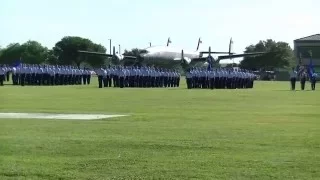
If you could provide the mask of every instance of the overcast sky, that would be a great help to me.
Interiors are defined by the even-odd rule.
[[[171,37],[172,45],[186,49],[195,50],[198,38],[201,37],[203,42],[199,48],[206,51],[210,45],[213,51],[227,51],[230,37],[234,39],[234,52],[239,53],[243,52],[246,46],[268,38],[289,43],[293,48],[293,40],[305,36],[320,33],[320,17],[319,13],[320,1],[312,0],[299,1],[295,0],[228,0],[223,1],[211,0],[105,0],[0,0],[0,46],[4,47],[13,42],[23,43],[29,40],[36,40],[50,48],[64,36],[81,36],[103,45],[109,50],[109,37],[114,45],[121,44],[121,50],[135,48],[146,48],[151,41],[153,45],[165,45],[168,37]]]

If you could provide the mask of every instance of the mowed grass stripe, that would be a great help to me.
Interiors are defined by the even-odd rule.
[[[207,179],[317,179],[320,175],[320,132],[319,92],[304,91],[289,92],[289,82],[256,82],[254,89],[244,90],[187,90],[184,83],[179,89],[118,89],[114,88],[98,89],[95,79],[91,86],[41,87],[20,87],[8,86],[0,87],[0,112],[39,112],[62,113],[128,114],[131,116],[102,120],[85,121],[0,119],[0,179],[60,179]]]

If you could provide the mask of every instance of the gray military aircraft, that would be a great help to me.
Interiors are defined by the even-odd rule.
[[[171,43],[170,37],[167,42],[166,46],[151,46],[142,50],[139,56],[129,56],[122,54],[117,54],[115,51],[115,47],[113,47],[113,54],[108,54],[95,52],[83,51],[77,51],[80,53],[85,54],[98,55],[115,58],[119,61],[121,61],[126,58],[127,59],[137,59],[148,60],[175,61],[185,65],[191,65],[195,63],[201,62],[211,64],[211,65],[215,64],[219,64],[220,60],[237,58],[241,57],[250,56],[255,56],[265,54],[265,52],[246,53],[242,54],[237,54],[232,52],[232,48],[233,44],[232,38],[230,39],[229,48],[229,52],[216,52],[212,51],[210,46],[208,51],[199,51],[199,46],[202,42],[199,37],[197,48],[195,51],[185,50],[181,48],[177,48],[168,45]],[[216,57],[216,59],[212,57],[212,54],[223,54]]]

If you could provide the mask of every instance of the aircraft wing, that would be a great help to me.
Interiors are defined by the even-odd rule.
[[[265,52],[255,52],[257,53],[252,53],[238,54],[234,54],[222,56],[218,56],[218,60],[227,59],[237,58],[241,57],[252,56],[265,54]]]
[[[202,54],[211,54],[209,53],[214,54],[229,54],[229,52],[211,52],[207,51],[203,51],[199,53]]]
[[[96,55],[109,57],[113,57],[114,56],[109,54],[96,52],[87,51],[83,51],[79,50],[78,52],[82,54]]]
[[[125,55],[122,57],[130,59],[137,59],[137,57],[133,56],[127,56]]]
[[[95,55],[108,57],[112,57],[114,56],[109,54],[96,52],[87,51],[83,51],[79,50],[78,52],[84,54]],[[129,56],[123,55],[124,58],[133,59],[137,59],[137,57],[133,56]]]
[[[195,63],[200,62],[205,62],[209,59],[206,57],[202,57],[198,58],[195,58],[191,59],[191,62],[197,62]]]

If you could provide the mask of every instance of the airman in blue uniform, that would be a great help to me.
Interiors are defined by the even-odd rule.
[[[312,73],[310,80],[311,80],[311,90],[314,91],[315,91],[316,85],[318,74],[316,73]]]
[[[304,69],[300,74],[300,78],[301,90],[303,91],[305,88],[305,84],[307,77],[307,73]]]

